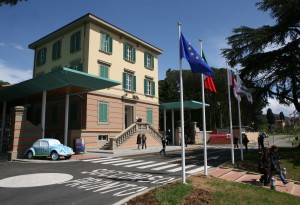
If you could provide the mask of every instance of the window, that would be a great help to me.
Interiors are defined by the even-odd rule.
[[[74,33],[71,37],[70,44],[70,52],[72,53],[77,51],[80,50],[80,46],[81,42],[80,43],[81,38],[81,34],[79,30],[78,32]]]
[[[147,109],[147,123],[152,124],[153,124],[153,113],[152,109]]]
[[[77,120],[77,103],[72,103],[70,104],[69,117],[69,121],[72,122],[76,122]]]
[[[144,66],[147,68],[154,69],[154,59],[153,55],[150,54],[146,52],[144,54]]]
[[[144,81],[144,94],[150,96],[155,96],[155,82],[153,80],[145,78]]]
[[[108,104],[103,102],[99,102],[98,113],[98,122],[102,123],[104,122],[108,122]]]
[[[99,141],[108,141],[108,135],[99,135],[98,138]]]
[[[101,41],[100,50],[107,53],[112,54],[112,37],[109,35],[103,32],[101,34]]]
[[[100,65],[100,77],[108,78],[109,77],[108,72],[109,74],[109,67],[105,65],[101,64]]]
[[[53,44],[52,55],[52,59],[55,60],[61,57],[61,41],[62,40],[58,41]]]
[[[40,65],[42,65],[46,63],[46,53],[47,49],[45,48],[43,48],[38,51],[37,52],[37,63],[38,67]]]
[[[124,43],[124,58],[125,60],[130,62],[135,63],[135,57],[136,55],[135,51],[136,52],[135,48],[131,45]]]
[[[78,71],[81,71],[82,73],[82,64],[81,63],[76,65],[71,66],[71,69]]]
[[[132,91],[135,92],[136,90],[136,76],[134,76],[134,74],[128,72],[124,72],[123,75],[123,89],[128,91]]]
[[[48,145],[49,147],[48,142],[44,141],[40,141],[40,146],[43,147],[48,147]]]

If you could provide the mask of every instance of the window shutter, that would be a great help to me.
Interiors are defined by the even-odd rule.
[[[104,77],[105,73],[104,72],[104,65],[100,65],[100,77]]]
[[[36,60],[37,65],[40,65],[41,63],[41,51],[37,51],[37,55]]]
[[[43,60],[42,59],[42,64],[44,64],[46,62],[47,50],[46,48],[43,49],[44,53]]]
[[[154,68],[154,58],[151,54],[151,67],[153,71]]]
[[[126,43],[122,44],[124,45],[123,48],[123,57],[126,61],[127,59],[127,44]]]
[[[152,83],[151,90],[152,88],[151,93],[152,94],[150,95],[155,96],[155,82],[153,80]]]
[[[136,51],[135,47],[132,47],[132,55],[133,59],[132,57],[133,63],[135,63],[136,59]]]
[[[76,46],[76,50],[80,49],[81,41],[81,32],[78,32],[76,36],[77,36]]]
[[[108,115],[107,108],[107,104],[103,103],[99,103],[99,121],[102,122],[108,122],[108,117],[107,113]]]
[[[136,92],[136,76],[134,74],[133,79],[133,91]]]
[[[127,73],[123,72],[123,88],[125,91],[126,87],[126,74]]]
[[[147,79],[144,79],[144,93],[146,96],[147,92]]]
[[[73,52],[74,50],[74,35],[72,35],[70,41],[70,52]]]
[[[105,51],[105,44],[106,34],[105,33],[101,33],[101,50],[104,51]]]
[[[112,54],[113,48],[113,41],[112,37],[109,37],[109,53]]]
[[[144,67],[147,67],[147,54],[148,53],[144,52]]]

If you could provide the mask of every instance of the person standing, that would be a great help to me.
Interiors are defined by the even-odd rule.
[[[248,150],[248,146],[249,140],[246,134],[243,134],[242,142],[245,147],[246,150]]]
[[[146,150],[147,148],[146,142],[147,138],[145,134],[144,132],[142,135],[142,149],[144,149],[144,146]]]
[[[162,139],[162,147],[163,147],[161,151],[158,153],[162,154],[162,152],[165,156],[166,154],[165,150],[166,146],[166,142],[167,142],[165,135]]]
[[[259,144],[262,150],[263,148],[264,150],[264,136],[260,131],[259,135],[259,139],[257,140],[259,140]]]
[[[136,144],[138,144],[138,147],[136,148],[140,149],[141,139],[141,134],[138,134],[137,136],[137,140]]]
[[[259,163],[258,167],[259,171],[262,175],[260,179],[259,178],[260,182],[264,184],[264,186],[268,186],[270,182],[270,175],[271,177],[270,171],[271,165],[269,153],[269,148],[265,147],[266,148],[263,148],[261,155],[259,157]]]
[[[277,146],[273,145],[270,149],[270,154],[269,152],[271,164],[271,176],[276,176],[274,175],[278,174],[281,180],[284,185],[288,183],[288,182],[283,175],[282,171],[281,171],[278,155],[278,150]]]
[[[234,146],[234,148],[239,148],[238,143],[239,140],[237,136],[234,136],[233,140]]]

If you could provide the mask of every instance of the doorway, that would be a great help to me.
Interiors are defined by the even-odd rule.
[[[134,111],[133,107],[134,108],[133,106],[125,105],[125,129],[131,125],[132,124],[133,124],[134,120],[133,113],[134,115],[133,109]]]

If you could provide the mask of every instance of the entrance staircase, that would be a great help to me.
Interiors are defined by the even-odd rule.
[[[147,146],[155,145],[156,146],[160,146],[162,137],[161,135],[154,127],[147,123],[139,122],[135,122],[116,136],[112,138],[110,138],[110,141],[105,144],[101,149],[111,149],[109,150],[124,148],[136,147],[136,136],[140,133],[145,133],[147,137]]]

